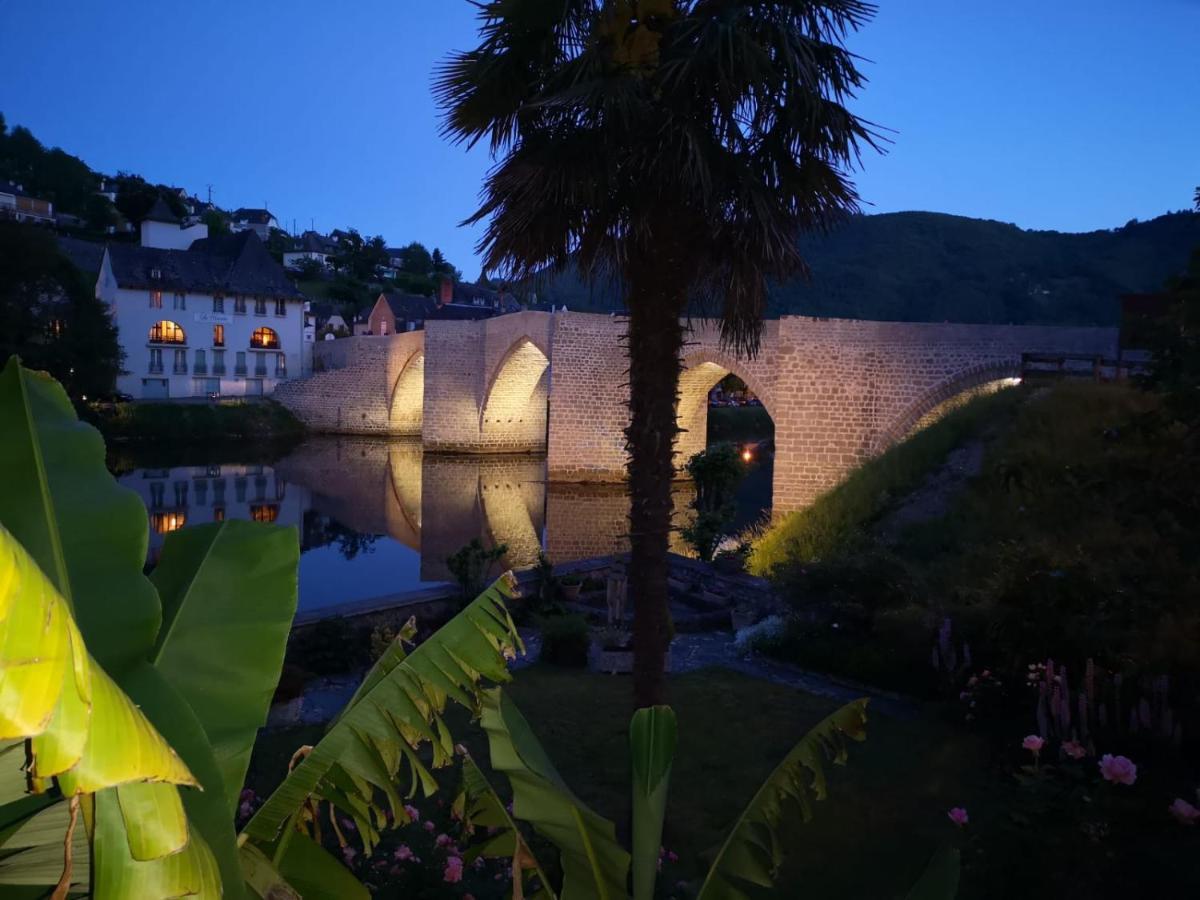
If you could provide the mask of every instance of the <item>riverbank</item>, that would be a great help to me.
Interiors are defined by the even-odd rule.
[[[112,457],[118,460],[128,451],[135,453],[139,465],[149,465],[146,459],[161,456],[165,464],[187,464],[185,458],[211,462],[214,453],[220,455],[223,447],[244,462],[248,453],[267,462],[285,454],[306,436],[305,425],[284,407],[268,398],[254,401],[232,400],[211,403],[131,402],[88,406],[80,410],[81,417],[101,431]]]

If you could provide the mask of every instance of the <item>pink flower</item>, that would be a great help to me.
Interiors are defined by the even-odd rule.
[[[447,860],[445,869],[443,875],[443,880],[447,883],[457,883],[461,881],[463,877],[463,864],[461,858],[454,856],[450,856]]]
[[[1181,798],[1176,798],[1167,810],[1180,824],[1187,826],[1195,825],[1200,819],[1200,810],[1188,802]]]
[[[440,833],[435,840],[436,847],[445,847],[452,843],[450,836],[444,833]]]
[[[353,847],[347,846],[343,846],[341,849],[342,856],[347,864],[351,863],[357,854],[357,852]]]
[[[394,858],[398,861],[405,861],[413,858],[413,853],[407,844],[400,844],[393,853]]]
[[[955,807],[948,811],[948,818],[960,828],[965,827],[969,821],[969,817],[967,811],[961,807]]]
[[[1038,756],[1045,743],[1045,739],[1038,735],[1027,735],[1022,742],[1022,747],[1032,752],[1035,756]]]
[[[423,827],[426,831],[431,832],[436,829],[436,825],[431,821],[428,820],[423,823]]]
[[[405,805],[404,808],[409,818],[413,822],[421,822],[420,812],[412,805]]]
[[[1125,756],[1105,754],[1098,763],[1102,777],[1109,782],[1116,784],[1133,785],[1137,777],[1137,766]]]
[[[1086,748],[1078,741],[1073,740],[1063,742],[1061,748],[1064,754],[1072,759],[1079,760],[1087,755]]]
[[[668,851],[667,856],[668,861],[672,863],[678,862],[679,858],[677,854],[672,851]]]

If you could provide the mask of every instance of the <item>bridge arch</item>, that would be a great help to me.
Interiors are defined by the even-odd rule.
[[[901,411],[885,428],[881,429],[870,446],[871,455],[879,454],[940,418],[957,406],[976,395],[991,392],[1016,383],[1021,373],[1021,365],[1016,359],[978,364],[928,389]]]
[[[388,431],[393,434],[412,435],[419,436],[422,430],[423,416],[425,355],[422,349],[411,354],[402,367],[392,388],[388,409]]]
[[[709,393],[726,375],[733,374],[740,378],[762,403],[768,414],[774,421],[773,398],[747,361],[715,349],[704,349],[685,356],[680,374],[677,407],[677,426],[680,430],[676,443],[676,467],[682,467],[692,455],[703,450],[707,442],[708,402]]]
[[[480,434],[484,451],[523,451],[544,450],[546,446],[549,394],[550,362],[544,351],[530,337],[520,337],[507,351],[496,368],[485,393],[480,415]]]

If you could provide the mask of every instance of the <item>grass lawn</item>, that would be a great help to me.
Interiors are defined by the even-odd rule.
[[[830,797],[818,806],[814,820],[794,837],[795,853],[777,897],[900,897],[913,883],[938,844],[955,836],[944,812],[953,805],[971,805],[975,792],[961,780],[966,772],[982,773],[978,741],[926,717],[906,721],[871,715],[866,743],[852,747],[848,766],[832,774]],[[674,766],[664,845],[680,855],[683,877],[699,875],[758,786],[807,730],[837,706],[832,701],[725,670],[715,669],[681,675],[669,681],[669,699],[679,718],[680,738]],[[582,801],[617,823],[619,832],[626,835],[629,804],[628,724],[630,713],[629,679],[541,665],[519,672],[509,689],[563,776]],[[296,747],[319,737],[319,728],[274,732],[258,742],[250,782],[261,793],[275,784]],[[487,759],[485,735],[458,719],[453,731],[481,762]]]

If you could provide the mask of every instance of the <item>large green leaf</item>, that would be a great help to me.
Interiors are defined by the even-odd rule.
[[[673,710],[665,705],[638,709],[631,720],[630,735],[632,770],[632,879],[634,900],[653,900],[671,771],[677,739],[677,722]]]
[[[188,702],[205,730],[224,783],[228,819],[235,818],[238,797],[258,730],[263,726],[278,679],[297,600],[298,537],[294,530],[232,520],[221,524],[182,529],[169,535],[152,578],[163,603],[163,624],[151,659],[156,667]]]
[[[463,820],[475,829],[486,829],[486,838],[470,847],[463,858],[469,863],[480,857],[492,859],[511,858],[514,876],[519,872],[522,880],[520,894],[524,894],[526,873],[538,879],[538,891],[531,898],[546,897],[557,900],[549,881],[517,825],[497,793],[472,758],[464,753],[462,766],[463,778]]]
[[[720,850],[699,892],[697,900],[749,900],[774,886],[785,851],[779,835],[792,822],[811,820],[813,802],[826,797],[825,763],[845,764],[848,740],[863,741],[865,737],[867,699],[861,699],[847,704],[819,723],[802,738],[766,780],[739,818]]]
[[[453,758],[453,741],[442,714],[448,699],[477,713],[481,698],[481,681],[500,682],[509,680],[506,660],[524,647],[504,603],[515,594],[515,579],[507,572],[466,608],[405,657],[396,643],[367,677],[372,686],[357,699],[250,820],[244,831],[253,839],[267,845],[274,844],[285,821],[294,817],[312,797],[330,802],[353,819],[369,853],[386,818],[376,802],[377,791],[387,798],[393,823],[408,822],[401,795],[400,783],[407,780],[409,796],[421,786],[427,795],[437,787],[415,750],[428,742],[434,768],[447,764]]]
[[[961,855],[958,849],[949,845],[943,845],[935,852],[923,873],[906,896],[906,900],[953,900],[957,896],[960,877]]]
[[[145,509],[135,493],[120,487],[104,467],[104,445],[98,431],[79,421],[62,387],[49,376],[20,367],[14,357],[0,373],[0,470],[4,475],[4,486],[0,493],[0,521],[17,538],[71,606],[90,653],[118,682],[124,668],[144,659],[158,632],[161,612],[156,592],[142,572],[148,547],[148,529]]]
[[[68,831],[70,816],[68,803],[58,800],[6,828],[0,840],[0,896],[8,897],[13,885],[42,886],[45,893],[58,883],[64,868],[64,836]],[[89,884],[90,870],[87,833],[82,821],[77,821],[71,844],[72,872],[70,881],[73,891],[87,890]]]
[[[294,832],[285,841],[280,857],[276,863],[279,873],[290,887],[296,891],[306,900],[369,900],[370,893],[346,867],[305,834]]]
[[[488,736],[491,767],[508,778],[512,787],[514,816],[533,825],[536,831],[555,845],[560,852],[564,878],[560,897],[564,900],[616,900],[627,896],[626,884],[631,856],[616,842],[614,824],[594,812],[577,799],[563,781],[514,703],[498,688],[484,692],[481,722]]]
[[[242,881],[224,787],[205,733],[186,702],[147,661],[162,622],[157,590],[142,573],[148,541],[147,516],[137,495],[120,487],[105,469],[103,444],[95,430],[79,422],[62,388],[50,378],[10,363],[0,375],[0,467],[15,489],[0,491],[0,521],[15,534],[68,602],[88,650],[121,690],[130,695],[196,774],[205,791],[186,790],[183,799],[189,822],[203,830],[200,842],[212,845],[206,859],[174,853],[172,866],[205,864],[215,856],[225,880],[225,897],[241,897]],[[110,873],[127,857],[126,848],[97,848],[92,857]],[[126,830],[122,822],[121,835],[126,842],[132,838],[142,849],[167,843],[167,836]],[[108,883],[128,886],[137,898],[148,897],[155,882],[115,876]],[[102,762],[109,768],[127,766],[135,758],[136,744],[130,743]],[[40,747],[47,757],[67,757],[68,743]],[[101,792],[105,808],[121,809],[117,795]],[[60,712],[65,723],[79,718],[80,704]],[[93,712],[93,718],[119,730],[120,722]],[[116,695],[106,689],[98,695],[102,702]],[[193,873],[182,873],[183,881],[194,881]],[[69,772],[63,787],[73,790]],[[167,809],[155,802],[150,808],[163,812]]]

